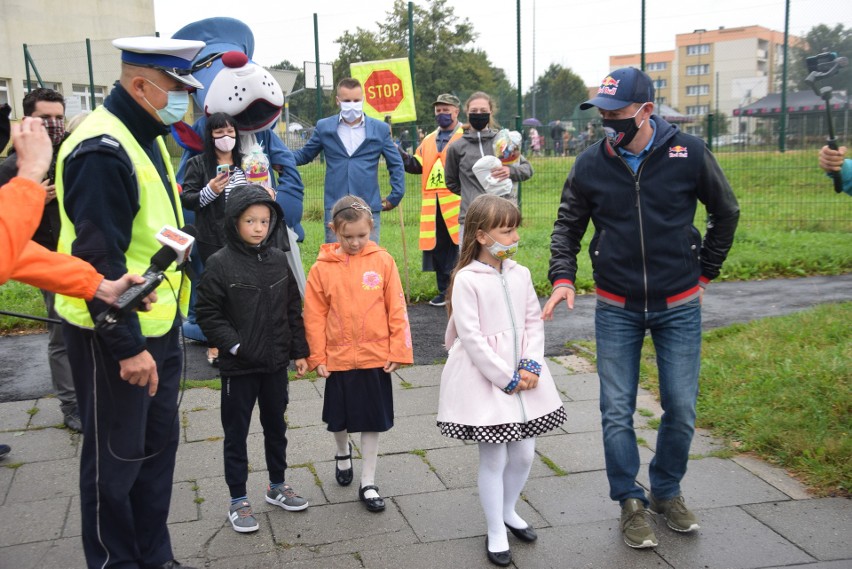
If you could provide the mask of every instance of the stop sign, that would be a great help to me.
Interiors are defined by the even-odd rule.
[[[394,112],[404,97],[402,80],[390,70],[385,69],[373,71],[364,84],[366,102],[380,113],[389,113]]]

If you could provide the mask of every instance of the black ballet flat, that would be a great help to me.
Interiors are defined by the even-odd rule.
[[[377,486],[373,485],[369,485],[364,487],[359,488],[359,497],[369,511],[374,512],[384,511],[385,507],[385,503],[382,497],[372,498],[365,498],[365,491],[370,490],[374,490],[378,493],[379,490]]]
[[[351,463],[349,469],[342,470],[337,466],[337,462],[335,462],[335,477],[338,484],[342,486],[346,486],[350,485],[353,479],[353,468]],[[342,456],[335,456],[335,461],[348,459],[351,461],[352,449],[351,441],[349,444],[349,454]]]
[[[525,542],[533,542],[537,540],[537,534],[531,526],[525,528],[519,529],[505,524],[512,534],[519,539]]]
[[[488,548],[488,539],[486,536],[486,551],[488,560],[492,563],[499,566],[504,567],[509,566],[512,562],[512,556],[510,550],[499,552],[491,552]]]

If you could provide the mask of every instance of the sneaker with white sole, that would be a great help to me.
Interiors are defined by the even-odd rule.
[[[439,294],[432,298],[428,303],[433,306],[440,307],[446,306],[446,299],[444,294]]]
[[[265,498],[268,503],[279,506],[288,511],[300,511],[306,509],[309,505],[307,500],[297,495],[295,491],[288,484],[283,484],[275,489],[267,488]]]
[[[649,498],[650,504],[649,508],[653,514],[661,514],[665,517],[668,527],[677,532],[686,533],[700,529],[697,516],[687,508],[683,496],[679,495],[673,498],[665,500],[656,499],[652,493]]]
[[[636,498],[626,499],[622,507],[621,514],[621,526],[623,538],[626,544],[633,548],[645,548],[656,547],[658,543],[657,539],[650,525],[650,512],[646,509],[642,500]]]
[[[253,514],[251,506],[247,500],[242,501],[231,504],[229,511],[229,520],[234,530],[240,533],[247,533],[259,530],[259,525]]]

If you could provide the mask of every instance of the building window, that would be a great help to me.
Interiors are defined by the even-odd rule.
[[[692,96],[709,95],[709,85],[703,85],[687,86],[686,91],[686,96]]]
[[[657,79],[653,81],[655,89],[658,89],[667,87],[667,80],[665,79]]]
[[[667,69],[667,62],[655,62],[647,64],[647,71],[663,71]]]
[[[92,111],[89,84],[73,84],[73,96],[78,97],[80,101],[82,111]],[[106,87],[94,85],[95,106],[99,106],[103,104],[106,93]]]
[[[699,44],[687,46],[687,55],[701,55],[710,53],[710,44]]]
[[[11,104],[9,89],[9,79],[0,79],[0,105],[5,104]]]
[[[690,116],[695,116],[704,115],[709,113],[709,105],[696,105],[692,106],[686,106],[686,114]]]
[[[50,82],[46,81],[43,83],[43,87],[57,92],[63,95],[62,84],[57,82]],[[31,81],[32,90],[42,87],[34,77]],[[26,95],[31,90],[29,87],[26,79],[25,78],[22,83]]]
[[[702,64],[700,65],[691,65],[686,68],[687,75],[692,76],[701,75],[705,75],[709,74],[710,70],[710,64]]]
[[[664,97],[656,97],[655,100],[656,104],[661,105],[667,104],[666,103],[666,98]]]

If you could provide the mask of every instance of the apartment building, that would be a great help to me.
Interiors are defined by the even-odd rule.
[[[700,133],[700,118],[711,112],[720,112],[731,118],[733,110],[747,105],[775,90],[780,78],[780,65],[783,60],[783,33],[757,25],[753,26],[696,31],[675,35],[675,50],[645,53],[645,70],[653,78],[657,92],[657,100],[674,108],[682,114],[696,118],[697,124],[686,128]],[[628,66],[640,67],[641,53],[610,56],[610,69]],[[790,36],[791,45],[798,42],[799,38]]]

